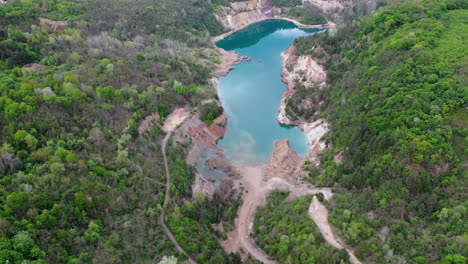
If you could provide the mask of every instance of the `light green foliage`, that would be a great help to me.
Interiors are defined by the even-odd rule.
[[[177,263],[177,258],[176,258],[173,256],[168,256],[170,257],[164,256],[158,264],[177,264],[178,262]]]
[[[58,176],[63,175],[64,171],[65,173],[65,168],[63,164],[58,162],[57,162],[50,164],[50,171],[53,175]]]
[[[126,150],[121,150],[117,151],[117,156],[115,159],[116,165],[121,168],[129,166],[131,163],[131,162],[128,158],[128,151]]]
[[[9,207],[14,210],[21,210],[27,207],[27,203],[29,199],[29,195],[25,192],[13,192],[6,197],[6,202]]]

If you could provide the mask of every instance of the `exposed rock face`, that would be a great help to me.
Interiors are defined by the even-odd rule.
[[[234,2],[228,7],[224,6],[220,7],[220,11],[216,16],[217,20],[222,24],[224,28],[231,31],[213,38],[214,42],[218,41],[252,24],[270,19],[280,19],[289,21],[301,28],[329,28],[329,24],[321,25],[305,25],[293,19],[288,18],[281,15],[281,8],[273,6],[272,0],[252,0],[248,1]]]
[[[39,18],[40,23],[41,25],[44,24],[51,26],[54,30],[57,30],[58,28],[62,28],[68,25],[68,22],[66,21],[60,21],[52,20],[45,18]]]
[[[213,196],[215,192],[215,187],[213,183],[205,179],[198,174],[197,174],[194,182],[192,185],[192,195],[194,199],[195,197],[201,193],[209,199],[211,199]]]
[[[240,55],[233,51],[229,51],[229,52],[225,50],[220,48],[216,48],[216,50],[220,53],[221,57],[221,62],[218,66],[214,73],[216,77],[226,76],[229,72],[230,70],[234,69],[234,65],[239,64],[242,60],[244,57],[240,56]]]
[[[239,175],[239,173],[238,169],[233,166],[223,159],[217,158],[210,158],[205,161],[205,163],[208,169],[213,170],[215,169],[220,170],[224,172],[230,177],[235,177]]]
[[[282,81],[287,85],[287,90],[283,95],[279,109],[278,117],[277,119],[280,124],[291,125],[299,125],[302,121],[292,122],[286,114],[286,102],[288,97],[292,96],[295,92],[294,87],[299,83],[306,87],[310,87],[314,85],[318,85],[322,88],[325,87],[326,73],[323,66],[318,64],[311,56],[304,55],[300,56],[295,56],[295,48],[292,44],[287,50],[282,53],[283,62]],[[304,104],[311,103],[309,102],[304,102]]]
[[[267,163],[265,174],[265,180],[272,179],[270,178],[277,177],[282,178],[294,183],[295,174],[302,162],[302,160],[292,148],[290,147],[288,139],[283,139],[276,142],[274,151]]]
[[[328,23],[333,25],[333,28],[335,23],[339,23],[343,22],[343,15],[345,8],[350,7],[352,1],[346,0],[302,0],[303,3],[308,2],[320,8],[321,9],[324,16],[328,22]]]
[[[28,70],[33,71],[37,70],[42,67],[42,65],[38,63],[31,63],[33,64],[28,64],[23,66],[22,68]]]
[[[225,135],[227,118],[225,114],[220,115],[219,117],[215,119],[212,125],[208,126],[199,119],[199,114],[191,115],[185,118],[181,125],[180,129],[176,130],[173,141],[178,144],[190,145],[190,149],[186,159],[188,163],[195,165],[201,154],[205,149],[210,148],[214,150],[219,156],[223,156],[223,150],[216,145],[217,140]],[[192,185],[192,193],[195,198],[200,193],[211,199],[215,191],[214,179],[205,179],[201,176],[197,174],[194,182]],[[224,164],[216,166],[223,170],[229,168]],[[233,174],[235,172],[235,168],[230,168]]]
[[[283,65],[282,78],[283,82],[287,85],[288,92],[293,91],[295,84],[296,80],[305,86],[317,85],[324,86],[326,79],[326,73],[323,66],[318,64],[311,56],[302,55],[300,56],[296,56],[295,52],[295,46],[291,45],[288,49],[284,51],[281,55],[283,59]]]
[[[274,14],[279,13],[279,8],[273,7],[272,0],[251,0],[249,1],[235,2],[231,3],[231,7],[221,7],[221,14],[218,15],[217,18],[220,22],[226,29],[233,30],[238,30],[243,28],[251,24],[273,17]]]
[[[325,119],[319,119],[314,122],[310,123],[304,123],[299,126],[304,132],[306,136],[307,142],[309,146],[309,151],[305,159],[316,165],[319,163],[319,155],[326,147],[326,145],[322,138],[329,130],[329,126]]]
[[[234,187],[234,183],[232,179],[224,179],[222,182],[220,189],[220,194],[221,198],[223,201],[227,201],[231,199],[236,194],[236,190]]]
[[[141,135],[148,131],[152,128],[153,124],[159,121],[160,117],[158,113],[153,113],[145,118],[145,119],[140,125],[138,130],[140,135]]]

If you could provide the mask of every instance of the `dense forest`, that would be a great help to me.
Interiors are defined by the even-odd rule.
[[[320,168],[310,168],[310,181],[318,185],[340,187],[341,191],[332,199],[330,220],[354,249],[358,258],[367,263],[462,263],[468,262],[467,232],[468,228],[467,213],[468,107],[467,69],[468,5],[466,1],[450,0],[438,1],[427,0],[386,6],[373,14],[338,27],[337,31],[299,39],[295,41],[297,55],[311,55],[326,66],[328,84],[326,89],[300,87],[295,102],[305,99],[324,102],[319,106],[296,114],[305,117],[323,116],[332,124],[332,132],[325,137],[330,147],[322,157]],[[291,102],[290,112],[296,110]]]
[[[224,110],[215,103],[199,105],[203,100],[216,98],[216,90],[209,81],[213,70],[220,62],[210,38],[225,32],[214,16],[220,6],[237,0],[11,0],[0,7],[0,263],[31,264],[58,263],[174,263],[188,258],[176,250],[158,221],[166,190],[161,141],[166,134],[160,126],[174,109],[184,106],[200,113],[201,120],[209,124]],[[322,156],[320,167],[310,167],[309,181],[322,186],[334,186],[337,192],[327,206],[331,209],[330,221],[364,263],[419,263],[463,264],[468,262],[467,223],[468,98],[467,73],[468,4],[462,0],[424,0],[415,2],[390,4],[368,17],[364,1],[353,1],[352,10],[346,10],[347,23],[327,33],[299,39],[295,42],[297,55],[311,55],[327,67],[327,88],[301,87],[289,102],[288,110],[305,119],[324,117],[331,123],[332,132],[325,136],[329,147]],[[166,223],[183,249],[198,263],[241,263],[240,254],[225,253],[219,242],[226,234],[211,227],[222,221],[226,232],[233,226],[240,197],[226,201],[215,195],[211,200],[201,195],[193,196],[190,187],[197,171],[184,160],[188,149],[173,145],[171,138],[167,146],[172,199],[166,211]],[[253,237],[266,253],[281,263],[348,263],[348,254],[328,246],[306,212],[312,197],[306,196],[289,202],[287,192],[274,191],[256,215]],[[316,6],[295,0],[272,0],[273,5],[284,8],[286,15],[297,18],[303,23],[324,23],[326,15]],[[160,118],[147,130],[138,129],[146,117],[155,114]],[[321,103],[307,110],[294,107],[305,98]]]
[[[220,61],[212,48],[210,36],[224,32],[210,11],[226,1],[184,1],[164,0],[124,1],[96,0],[92,1],[30,0],[16,0],[0,7],[0,263],[156,263],[173,255],[180,260],[187,258],[178,253],[163,232],[158,220],[165,192],[165,177],[160,143],[165,134],[159,126],[174,108],[183,106],[196,107],[199,102],[214,95],[216,90],[208,83],[213,67]],[[190,186],[194,178],[194,168],[185,163],[185,149],[173,149],[169,143],[168,156],[172,178],[171,191],[175,201],[169,205],[166,221],[185,250],[200,263],[240,263],[239,256],[224,253],[210,225],[216,221],[233,221],[239,201],[227,202],[216,196],[211,201],[202,196],[193,201]],[[147,132],[139,133],[139,124],[153,112],[162,117]],[[221,110],[212,107],[204,110],[205,121],[210,122]]]

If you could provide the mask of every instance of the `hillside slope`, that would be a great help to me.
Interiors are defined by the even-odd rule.
[[[224,32],[210,10],[225,1],[215,1],[209,6],[205,1],[157,0],[129,1],[125,0],[61,1],[13,1],[0,5],[0,263],[157,263],[165,256],[176,256],[181,262],[187,257],[176,252],[173,244],[166,236],[158,220],[166,191],[161,142],[165,134],[161,128],[164,120],[175,108],[182,107],[192,110],[202,101],[213,96],[217,90],[208,82],[220,59],[211,42],[211,36]],[[168,163],[171,176],[171,200],[166,209],[166,222],[169,227],[183,233],[176,236],[181,247],[200,263],[240,263],[238,256],[225,254],[210,225],[215,222],[233,219],[236,205],[215,197],[209,201],[202,196],[192,202],[191,186],[196,170],[185,162],[186,147],[175,147],[170,139],[167,148]]]
[[[468,114],[466,109],[468,96],[467,76],[468,62],[467,50],[468,24],[468,7],[465,1],[450,0],[446,1],[425,1],[393,5],[381,9],[374,14],[338,28],[337,32],[298,39],[295,43],[296,55],[310,55],[325,65],[327,72],[327,87],[323,89],[311,88],[309,93],[298,94],[313,101],[317,98],[325,98],[324,102],[315,110],[332,124],[332,131],[328,136],[329,149],[322,157],[322,173],[316,168],[310,168],[310,181],[320,185],[337,185],[349,189],[334,197],[335,202],[330,219],[341,232],[349,244],[355,246],[358,258],[374,263],[465,263],[467,251],[466,235],[467,165]],[[342,161],[333,158],[338,154],[342,154]]]

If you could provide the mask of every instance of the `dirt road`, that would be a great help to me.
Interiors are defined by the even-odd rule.
[[[237,228],[233,231],[229,232],[228,239],[222,242],[223,246],[228,253],[233,252],[237,252],[241,247],[256,259],[266,264],[272,264],[277,262],[270,259],[264,251],[258,247],[250,236],[251,229],[252,229],[255,212],[257,206],[262,205],[265,199],[266,190],[264,187],[263,181],[264,165],[260,166],[248,166],[241,169],[241,173],[245,181],[245,193],[243,199],[243,203],[238,211]]]
[[[355,256],[352,251],[345,247],[343,242],[339,238],[335,238],[330,225],[328,221],[328,211],[326,207],[318,200],[316,196],[314,196],[308,211],[309,215],[316,224],[322,234],[324,238],[329,244],[338,249],[343,249],[344,247],[350,256],[350,262],[354,264],[362,264]]]
[[[165,169],[166,177],[166,185],[165,183],[166,188],[165,197],[163,205],[159,219],[159,221],[163,229],[167,236],[171,241],[174,245],[177,250],[188,257],[189,263],[195,264],[196,262],[181,248],[176,239],[170,230],[167,226],[165,222],[165,211],[166,207],[170,200],[170,173],[167,161],[166,150],[167,142],[172,134],[173,130],[181,123],[183,122],[184,118],[179,117],[182,115],[173,114],[173,118],[168,118],[164,126],[165,131],[166,130],[167,134],[164,138],[162,142],[162,151]]]

